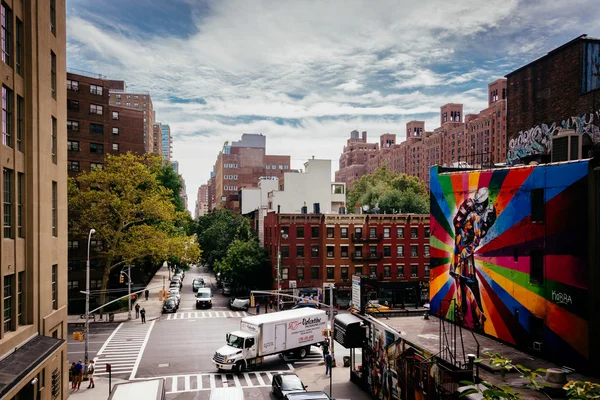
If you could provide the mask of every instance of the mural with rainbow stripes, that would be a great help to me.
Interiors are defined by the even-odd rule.
[[[546,358],[564,365],[586,369],[588,356],[588,234],[587,179],[589,172],[588,160],[564,163],[488,170],[440,173],[437,166],[431,169],[431,261],[430,306],[433,313],[518,347],[541,351]]]

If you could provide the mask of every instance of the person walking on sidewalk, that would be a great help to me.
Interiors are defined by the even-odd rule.
[[[325,373],[326,375],[331,374],[332,362],[332,356],[330,352],[327,352],[325,355],[325,361],[326,371]]]
[[[146,312],[144,308],[142,308],[140,312],[142,324],[146,323]]]
[[[95,388],[95,384],[93,376],[95,371],[95,367],[94,365],[95,361],[93,360],[91,360],[87,368],[87,373],[89,380],[88,390],[90,388]]]
[[[260,305],[258,301],[256,303],[255,309],[256,307],[256,315],[259,315],[260,313]]]
[[[148,301],[149,295],[149,291],[147,288],[145,291],[145,301]]]
[[[76,385],[75,390],[79,391],[83,377],[83,365],[81,360],[79,360],[77,364],[76,364],[74,368],[74,372],[76,376]]]
[[[138,304],[135,305],[136,319],[138,319],[140,315],[140,305]]]
[[[71,389],[71,390],[75,390],[77,382],[75,370],[76,363],[74,362],[72,362],[69,372],[70,373]]]

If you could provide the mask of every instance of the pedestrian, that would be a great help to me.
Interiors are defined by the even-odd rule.
[[[280,299],[279,304],[279,310],[282,311],[283,309],[283,301],[284,300]]]
[[[138,304],[135,305],[136,319],[139,318],[140,312],[140,305]]]
[[[148,301],[149,295],[149,291],[147,288],[145,291],[145,301]]]
[[[255,308],[256,310],[256,315],[259,315],[260,313],[260,305],[258,301],[257,300]]]
[[[388,307],[389,305],[388,301],[386,299],[384,302],[384,306]]]
[[[331,353],[328,352],[325,356],[325,361],[326,371],[325,373],[326,375],[331,374],[332,361],[332,357]]]
[[[91,360],[87,368],[87,376],[88,374],[89,382],[88,389],[91,388],[95,388],[95,384],[93,376],[95,371],[95,369],[94,365],[95,361],[93,360]]]
[[[75,365],[74,370],[76,382],[75,389],[76,390],[78,391],[80,389],[81,383],[83,379],[83,367],[82,360],[79,360],[77,364]]]
[[[269,299],[267,304],[267,302],[265,302],[265,313],[268,313],[268,309],[272,309],[272,299]]]
[[[143,324],[146,323],[146,312],[144,308],[142,308],[140,312],[141,318]]]
[[[77,382],[75,370],[76,363],[74,362],[73,361],[70,367],[69,372],[71,384],[71,390],[75,390],[76,388],[76,384]]]

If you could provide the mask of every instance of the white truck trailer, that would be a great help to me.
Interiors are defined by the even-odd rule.
[[[212,359],[218,370],[229,370],[238,371],[263,362],[265,356],[289,353],[293,353],[300,358],[304,358],[310,351],[310,345],[320,345],[327,340],[323,335],[323,331],[327,328],[327,316],[325,311],[309,308],[302,308],[242,318],[240,330],[226,334],[227,344],[217,350]]]

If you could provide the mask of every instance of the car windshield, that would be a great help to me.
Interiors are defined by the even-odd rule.
[[[207,292],[200,292],[197,294],[197,298],[210,298],[210,294]]]
[[[170,294],[174,295],[178,295],[179,293],[179,291],[177,290],[170,290]]]
[[[296,376],[290,375],[286,375],[282,376],[282,390],[286,391],[299,390],[304,390],[304,387],[301,380]]]
[[[229,335],[227,343],[229,346],[241,349],[243,346],[244,338],[236,336],[237,335]]]
[[[176,303],[172,300],[167,300],[165,304],[166,305],[168,306],[172,306]]]

